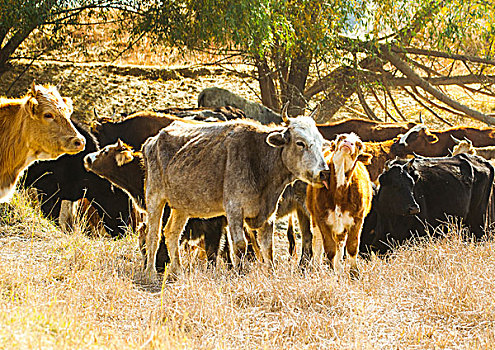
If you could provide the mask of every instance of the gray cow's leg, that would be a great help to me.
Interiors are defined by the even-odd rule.
[[[232,261],[235,266],[239,266],[240,258],[246,254],[247,244],[244,234],[243,223],[244,225],[243,218],[242,209],[231,206],[226,206],[226,215],[228,224],[229,234],[229,243]]]
[[[258,231],[258,237],[260,244],[261,251],[263,258],[264,263],[273,266],[273,220],[269,219],[263,225]]]
[[[158,245],[161,237],[162,215],[166,202],[163,198],[152,195],[148,197],[146,202],[148,217],[146,240],[147,262],[145,269],[145,276],[151,281],[155,281],[157,278],[157,274],[155,262]]]
[[[176,279],[181,267],[179,249],[179,240],[182,233],[187,223],[189,216],[185,214],[185,213],[175,209],[171,209],[170,215],[167,223],[164,229],[164,233],[167,247],[169,251],[170,260],[170,264],[167,269],[167,275],[166,277],[167,281],[172,281],[176,280]]]
[[[311,230],[310,217],[306,213],[306,212],[298,208],[297,211],[297,215],[300,229],[302,238],[302,249],[301,254],[300,263],[299,263],[301,267],[306,267],[312,259],[313,255],[313,235]]]

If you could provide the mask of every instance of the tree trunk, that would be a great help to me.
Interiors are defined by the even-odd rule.
[[[261,94],[262,104],[267,107],[277,112],[281,111],[280,110],[280,105],[276,89],[273,78],[273,74],[265,58],[259,58],[254,60],[258,71],[258,80],[260,88]]]
[[[289,116],[304,115],[304,110],[307,104],[307,101],[303,93],[304,91],[311,62],[311,58],[301,54],[295,57],[291,62],[287,81],[285,82],[286,94],[282,96],[282,102],[290,101],[288,112]]]

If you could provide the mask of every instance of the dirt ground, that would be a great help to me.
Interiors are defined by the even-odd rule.
[[[63,96],[70,96],[74,103],[74,119],[88,121],[93,118],[93,109],[101,116],[111,116],[115,113],[127,113],[147,109],[161,109],[174,106],[181,107],[197,107],[197,97],[202,89],[212,86],[219,86],[230,90],[252,100],[257,100],[256,93],[259,89],[256,81],[248,76],[248,72],[234,73],[221,68],[165,68],[134,66],[121,66],[106,64],[68,64],[53,62],[41,62],[30,65],[22,62],[14,65],[13,69],[3,75],[0,79],[0,95],[6,95],[10,97],[18,97],[25,93],[33,80],[39,83],[47,83],[58,84],[62,81],[60,91]],[[11,88],[13,83],[24,70],[25,72]]]

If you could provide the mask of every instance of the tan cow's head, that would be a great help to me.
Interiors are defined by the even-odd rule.
[[[414,153],[421,154],[427,153],[430,148],[436,143],[438,142],[438,137],[429,131],[427,127],[423,124],[419,124],[411,129],[403,135],[399,135],[397,139],[395,139],[394,143],[391,148],[391,152],[393,152],[396,156],[403,157],[410,154]]]
[[[84,150],[86,139],[78,132],[70,121],[70,117],[73,111],[71,98],[61,97],[56,87],[49,85],[45,86],[37,85],[33,82],[32,86],[26,97],[25,111],[28,115],[28,130],[29,146],[35,153],[36,159],[46,159],[55,158],[65,153],[74,154]]]
[[[472,144],[471,140],[467,139],[463,140],[460,140],[451,135],[452,140],[456,143],[452,150],[452,156],[462,153],[472,154],[476,154],[476,151]]]

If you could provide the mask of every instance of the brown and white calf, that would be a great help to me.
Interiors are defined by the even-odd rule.
[[[361,231],[365,217],[371,209],[372,191],[372,185],[365,164],[369,163],[371,156],[364,152],[364,144],[355,133],[339,135],[336,140],[331,143],[330,150],[325,157],[330,170],[327,187],[321,188],[308,185],[307,196],[307,203],[308,209],[311,214],[313,228],[318,230],[321,234],[325,253],[335,271],[341,273],[343,269],[342,264],[343,255],[345,246],[351,265],[350,275],[356,279],[359,275],[357,259]]]
[[[75,128],[69,119],[73,110],[70,98],[61,97],[56,87],[50,85],[42,86],[33,84],[31,89],[24,97],[17,99],[10,99],[0,96],[0,202],[5,202],[9,200],[14,190],[18,178],[22,171],[35,161],[45,159],[53,159],[65,153],[74,154],[83,150],[85,146],[85,139]]]

